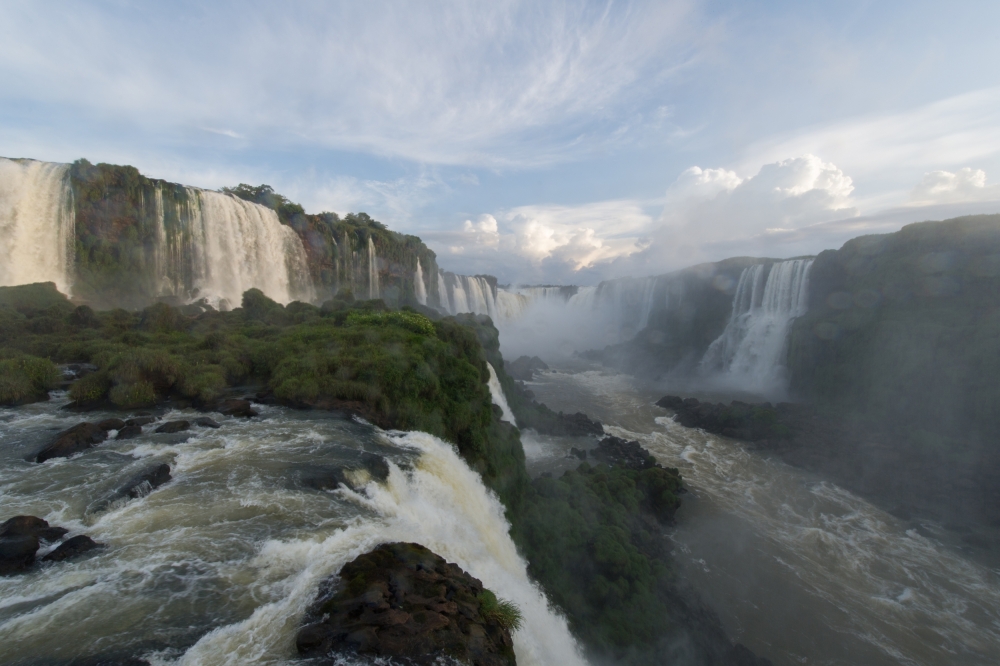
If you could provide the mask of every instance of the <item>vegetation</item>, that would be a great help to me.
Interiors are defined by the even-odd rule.
[[[519,608],[513,602],[502,599],[498,599],[492,591],[486,589],[478,596],[480,613],[488,621],[494,622],[511,633],[515,632],[523,626],[523,616]]]
[[[18,405],[48,400],[48,391],[55,388],[60,378],[58,370],[51,361],[28,355],[6,352],[10,357],[4,358],[5,353],[0,353],[0,405]]]

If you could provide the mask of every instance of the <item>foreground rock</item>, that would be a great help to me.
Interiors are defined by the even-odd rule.
[[[101,544],[94,542],[91,538],[84,535],[77,535],[60,544],[56,549],[45,556],[42,561],[51,561],[58,562],[73,558],[95,549],[102,547]]]
[[[36,553],[42,542],[56,542],[69,531],[64,528],[50,526],[46,520],[33,516],[16,516],[0,524],[0,575],[7,575],[24,571],[34,563]]]
[[[116,491],[113,499],[128,498],[136,499],[147,495],[154,489],[170,481],[171,477],[169,464],[161,463],[146,468],[131,478]]]
[[[107,432],[97,424],[84,422],[58,433],[52,442],[35,455],[35,461],[41,463],[53,458],[62,457],[68,457],[93,447],[107,439]]]
[[[345,655],[355,654],[399,659],[412,664],[433,664],[446,657],[475,666],[510,666],[516,664],[510,632],[490,612],[492,596],[477,579],[419,544],[392,543],[381,545],[344,566],[339,575],[339,587],[331,597],[321,596],[311,614],[318,619],[300,630],[296,641],[299,654],[322,664],[334,664]]]

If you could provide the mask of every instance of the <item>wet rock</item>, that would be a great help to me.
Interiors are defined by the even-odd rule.
[[[570,451],[570,455],[574,456],[584,461],[587,457],[587,451],[583,449],[579,449],[573,446]]]
[[[505,362],[504,367],[508,375],[515,379],[525,381],[529,381],[533,380],[535,371],[546,370],[550,368],[537,356],[532,357],[522,356],[513,361]]]
[[[83,535],[78,535],[67,540],[61,544],[54,550],[44,557],[42,561],[55,561],[57,562],[76,557],[90,551],[101,547],[101,545],[93,541],[90,537]]]
[[[127,425],[124,420],[116,418],[111,418],[100,421],[97,426],[106,431],[113,430],[119,431]]]
[[[65,528],[54,526],[50,526],[48,522],[43,519],[33,516],[16,516],[0,524],[0,537],[27,536],[34,536],[43,541],[50,542],[58,541],[69,531]]]
[[[134,499],[146,496],[154,489],[166,483],[171,480],[170,467],[164,463],[160,463],[147,468],[131,478],[116,491],[112,499],[117,499],[127,497]]]
[[[372,480],[383,482],[387,479],[390,471],[388,463],[383,457],[372,453],[365,453],[361,455],[360,465],[355,465],[328,467],[314,467],[303,472],[302,483],[307,486],[319,490],[334,490],[341,485],[356,491],[360,490]]]
[[[176,420],[167,422],[156,428],[155,432],[167,434],[184,431],[190,429],[191,423],[186,420]]]
[[[613,436],[607,436],[599,442],[598,447],[590,453],[592,457],[609,465],[619,465],[631,469],[642,470],[660,466],[656,462],[655,458],[636,441],[629,441]]]
[[[260,415],[257,411],[253,409],[250,401],[243,399],[226,399],[220,406],[218,410],[221,413],[228,416],[247,417],[254,417]]]
[[[116,439],[119,440],[130,439],[141,435],[143,431],[142,427],[137,425],[127,425],[119,430]]]
[[[296,641],[299,654],[319,664],[335,664],[344,656],[354,654],[400,660],[412,664],[432,664],[447,658],[476,666],[511,666],[516,664],[510,632],[487,610],[486,599],[492,597],[477,579],[419,544],[391,543],[381,545],[344,566],[339,573],[339,588],[331,595],[320,595]]]
[[[141,427],[147,425],[151,424],[158,420],[158,418],[153,416],[137,416],[139,417],[130,418],[125,421],[125,425],[130,427],[135,426]]]
[[[35,461],[41,463],[56,457],[68,457],[92,447],[104,441],[108,435],[99,425],[88,422],[84,422],[58,433],[53,441],[39,452],[35,457]]]
[[[221,427],[220,424],[213,419],[209,417],[200,417],[194,420],[195,425],[216,429]]]
[[[35,555],[40,545],[38,537],[30,535],[13,535],[0,537],[0,575],[7,575],[25,570],[34,562]]]

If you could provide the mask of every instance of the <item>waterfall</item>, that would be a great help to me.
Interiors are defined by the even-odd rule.
[[[227,303],[235,305],[241,302],[242,294],[250,288],[257,288],[275,301],[286,304],[294,300],[312,300],[314,296],[304,246],[292,228],[281,224],[275,211],[227,194],[187,188],[191,206],[188,232],[190,239],[184,252],[167,251],[173,264],[166,273],[180,275],[186,269],[178,263],[188,260],[191,264],[193,286],[197,295],[223,306]],[[159,224],[165,225],[162,216]]]
[[[443,273],[439,272],[438,277],[438,288],[439,304],[440,308],[449,313],[454,313],[455,309],[452,300],[450,299],[445,279]]]
[[[501,408],[503,415],[502,419],[516,426],[516,420],[509,406],[495,370],[491,363],[487,363],[490,375],[489,383],[489,387],[493,403]]]
[[[710,345],[701,362],[701,372],[718,375],[742,389],[779,395],[785,390],[787,341],[791,321],[806,313],[808,305],[808,275],[813,259],[796,259],[772,264],[757,264],[743,270],[734,296],[732,313],[724,332]]]
[[[72,288],[75,238],[75,218],[71,191],[68,180],[68,165],[26,160],[14,160],[0,158],[0,255],[0,287],[41,282],[54,282],[59,291],[69,294]]]
[[[427,292],[422,269],[419,258],[418,257],[416,264],[416,271],[414,279],[414,287],[416,300],[422,305],[427,305]]]
[[[378,260],[373,240],[370,236],[368,239],[368,271],[369,293],[369,299],[376,299],[380,297],[378,266]]]

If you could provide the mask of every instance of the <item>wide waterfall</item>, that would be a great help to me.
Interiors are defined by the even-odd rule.
[[[258,288],[275,301],[285,304],[294,300],[312,300],[313,294],[305,252],[300,239],[292,228],[281,224],[274,210],[229,195],[191,188],[188,195],[198,203],[192,207],[189,224],[190,243],[186,249],[189,253],[169,253],[170,260],[161,273],[164,277],[179,274],[184,267],[172,262],[190,261],[193,269],[193,288],[197,295],[214,303],[238,305],[244,292],[251,288]],[[165,219],[161,215],[160,222],[162,228]]]
[[[68,180],[68,165],[26,160],[13,160],[0,157],[0,286],[5,286],[53,281],[61,292],[70,293],[73,281],[74,215],[71,191]]]
[[[703,373],[716,376],[735,387],[745,390],[780,396],[786,388],[787,376],[785,360],[788,334],[791,322],[806,312],[808,305],[808,274],[813,262],[811,258],[785,261],[772,264],[756,264],[745,269],[741,275],[733,301],[732,313],[724,332],[709,347],[702,360],[700,368]]]
[[[467,276],[450,273],[440,273],[439,278],[439,306],[450,314],[467,313],[484,314],[490,316],[495,322],[500,320],[495,289],[488,279],[482,276]]]
[[[427,292],[422,269],[419,258],[418,257],[416,264],[416,270],[414,278],[414,289],[417,302],[422,305],[427,305]]]

